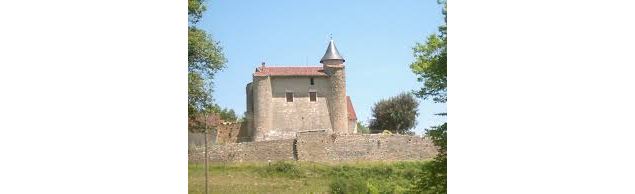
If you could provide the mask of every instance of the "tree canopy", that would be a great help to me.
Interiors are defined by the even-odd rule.
[[[210,112],[217,113],[222,120],[230,122],[233,122],[238,120],[238,117],[233,109],[226,108],[222,108],[217,104],[215,104],[211,106],[210,105],[207,111],[205,112]]]
[[[213,81],[215,73],[221,70],[225,67],[226,60],[223,54],[219,43],[214,41],[211,35],[195,26],[201,20],[203,12],[207,10],[204,0],[188,0],[188,86],[188,117],[192,118],[206,110],[215,110],[211,107],[214,107],[212,95],[213,89]]]
[[[375,133],[387,130],[394,133],[405,134],[415,127],[418,114],[417,110],[419,103],[410,93],[404,93],[387,99],[383,99],[376,103],[372,109],[372,118],[369,124],[369,128]]]
[[[444,23],[439,28],[439,32],[428,36],[425,44],[417,43],[413,49],[415,58],[415,61],[410,66],[412,72],[416,74],[418,82],[423,82],[423,87],[413,93],[419,97],[425,99],[432,98],[434,102],[444,103],[447,102],[447,5],[446,1],[439,1],[444,7],[442,12],[444,16]]]
[[[202,17],[203,12],[206,11],[206,7],[204,3],[204,0],[188,0],[188,19],[190,23],[191,24],[195,24],[199,22],[199,21]]]

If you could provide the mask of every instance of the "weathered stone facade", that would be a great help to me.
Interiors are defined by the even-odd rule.
[[[278,140],[238,143],[233,143],[222,145],[210,145],[209,158],[211,162],[261,162],[285,160],[313,161],[322,162],[371,161],[391,161],[414,160],[424,160],[433,158],[438,152],[430,139],[414,136],[379,134],[359,134],[339,135],[335,133],[317,132],[308,132],[304,133],[299,133],[297,139]],[[189,160],[193,162],[203,161],[204,157],[204,147],[198,146],[191,149],[189,155]]]
[[[272,77],[273,96],[272,101],[274,109],[272,111],[272,118],[273,122],[271,130],[265,135],[268,137],[278,137],[285,139],[295,138],[296,132],[300,131],[315,130],[330,130],[331,128],[329,113],[327,106],[328,103],[326,98],[329,85],[327,78],[323,77],[313,77],[314,85],[310,85],[310,78],[306,77]],[[291,91],[294,93],[294,99],[292,103],[286,102],[285,93]],[[309,91],[316,92],[317,97],[315,102],[311,102],[309,96]]]
[[[254,142],[236,143],[212,145],[208,146],[208,151],[209,161],[214,162],[260,162],[286,160],[295,160],[293,149],[295,140],[293,139],[289,139],[287,140],[277,140],[258,142]],[[191,147],[188,155],[190,162],[202,162],[204,159],[204,146],[197,146],[195,147]]]
[[[272,124],[272,99],[271,78],[263,76],[253,76],[253,98],[253,119],[254,123],[253,128],[248,130],[253,131],[254,136],[253,137],[255,141],[267,140],[266,134],[271,130]]]
[[[346,135],[313,133],[299,133],[297,140],[297,151],[298,159],[302,161],[322,161],[326,162],[341,161],[390,161],[431,159],[437,154],[437,150],[431,140],[416,136],[376,134],[350,134]]]
[[[328,93],[328,98],[329,111],[331,119],[332,129],[334,133],[341,134],[349,134],[353,132],[348,129],[348,117],[346,97],[346,92],[345,69],[344,64],[337,60],[328,60],[324,62],[324,68],[327,75],[329,75],[330,89]]]
[[[245,124],[247,131],[247,137],[254,137],[254,116],[253,94],[253,90],[252,83],[248,83],[246,87],[246,96],[247,100],[245,118]]]
[[[216,143],[219,144],[246,142],[251,141],[247,133],[247,125],[241,122],[223,122],[219,124],[218,125],[216,131]]]

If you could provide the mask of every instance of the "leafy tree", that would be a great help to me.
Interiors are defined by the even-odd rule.
[[[372,118],[369,124],[369,128],[374,132],[379,132],[386,130],[396,133],[402,134],[406,133],[416,125],[416,117],[418,114],[417,109],[419,102],[409,93],[403,93],[399,95],[388,99],[383,99],[376,103],[372,109]]]
[[[212,90],[213,80],[215,73],[223,69],[226,61],[218,42],[213,41],[212,37],[203,30],[195,27],[202,17],[203,12],[207,10],[204,0],[188,0],[188,85],[188,117],[193,118],[197,115],[211,109],[213,105]]]
[[[432,194],[443,193],[447,193],[447,123],[442,124],[444,125],[437,126],[427,130],[426,135],[431,138],[433,142],[438,148],[438,154],[435,159],[425,165],[422,170],[413,181],[414,182],[413,187],[411,190],[414,193],[428,193]]]
[[[204,0],[188,0],[188,20],[190,24],[195,24],[199,22],[199,21],[202,17],[203,12],[206,11],[206,7],[204,4]]]
[[[370,129],[360,122],[358,120],[357,125],[357,129],[358,133],[364,134],[368,134],[370,133]]]
[[[223,108],[221,108],[218,104],[214,104],[214,105],[208,107],[205,111],[207,112],[211,112],[219,114],[221,120],[228,121],[232,122],[237,120],[238,118],[233,109]]]
[[[418,81],[423,82],[423,86],[420,90],[413,92],[419,97],[425,99],[432,98],[435,103],[447,103],[447,1],[443,0],[439,0],[438,3],[443,5],[444,24],[439,27],[439,33],[428,36],[426,43],[422,44],[417,43],[414,49],[414,53],[416,58],[415,62],[411,64],[410,68],[418,77]],[[423,167],[422,171],[414,181],[413,187],[411,191],[415,193],[447,193],[447,122],[443,124],[426,130],[426,136],[430,138],[437,147],[439,152],[435,159]],[[438,113],[437,115],[447,116],[447,113]]]
[[[429,35],[425,44],[416,43],[416,45],[413,49],[416,60],[410,65],[411,71],[418,76],[417,80],[423,83],[423,87],[414,92],[416,96],[425,99],[432,97],[434,102],[438,102],[443,103],[447,102],[447,4],[445,0],[440,0],[439,3],[444,5],[443,12],[445,23],[439,27],[439,33]]]

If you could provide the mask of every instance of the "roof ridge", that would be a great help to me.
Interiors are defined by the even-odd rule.
[[[327,76],[323,71],[323,67],[319,66],[263,66],[260,70],[255,72],[253,76]]]
[[[316,66],[265,66],[265,68],[270,68],[268,67],[277,68],[289,68],[287,67],[296,68],[315,68],[317,67],[322,68],[322,66],[320,65]]]

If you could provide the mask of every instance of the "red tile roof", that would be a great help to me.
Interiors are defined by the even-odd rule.
[[[348,115],[348,119],[351,121],[357,120],[356,114],[349,96],[346,97],[347,103],[347,109]]]
[[[322,67],[272,67],[262,66],[257,68],[254,74],[254,76],[327,76],[324,72]]]

